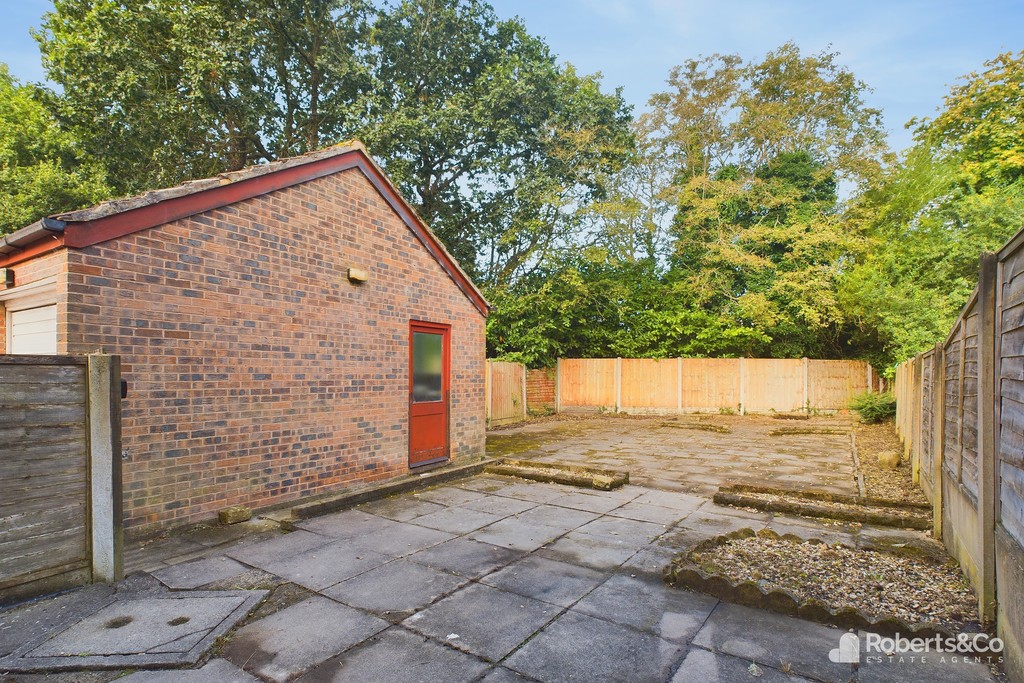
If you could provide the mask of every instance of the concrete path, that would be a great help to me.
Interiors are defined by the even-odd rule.
[[[655,488],[710,496],[725,482],[784,485],[847,494],[857,494],[852,451],[853,424],[848,416],[817,417],[807,420],[774,419],[769,416],[696,415],[649,417],[603,415],[527,423],[523,426],[491,432],[488,436],[488,455],[584,464],[629,471],[632,483]]]
[[[880,535],[907,535],[907,541],[923,540],[914,532],[819,525],[812,521],[722,508],[702,497],[635,486],[602,493],[483,475],[446,486],[374,502],[355,509],[298,523],[292,533],[268,533],[200,550],[179,546],[188,562],[155,544],[152,556],[164,558],[150,570],[170,590],[269,590],[267,601],[196,670],[137,671],[117,680],[133,683],[184,681],[512,682],[689,681],[990,681],[987,666],[945,661],[863,662],[858,672],[829,660],[843,633],[837,629],[720,602],[710,597],[664,586],[659,575],[673,555],[704,538],[742,527],[821,535],[853,544],[869,544]],[[13,644],[8,627],[19,617],[16,610],[0,614],[0,657]],[[11,680],[112,680],[117,671],[41,678],[20,677]]]

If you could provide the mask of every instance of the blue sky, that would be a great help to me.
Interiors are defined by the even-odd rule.
[[[1019,0],[860,0],[854,1],[761,0],[491,0],[500,17],[521,16],[531,33],[544,37],[560,60],[572,62],[582,73],[602,72],[608,88],[623,86],[626,99],[641,111],[652,93],[661,91],[670,68],[690,58],[715,53],[736,53],[750,60],[792,39],[807,53],[829,49],[840,53],[839,61],[874,89],[868,103],[883,110],[892,145],[901,149],[911,141],[903,126],[909,118],[933,115],[952,84],[962,75],[982,68],[984,62],[1001,52],[1024,50],[1024,3]],[[28,32],[51,6],[50,0],[0,0],[0,60],[9,64],[14,75],[24,81],[39,81],[44,77],[35,43]]]

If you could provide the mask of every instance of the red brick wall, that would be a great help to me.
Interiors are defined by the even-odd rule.
[[[526,383],[527,403],[527,409],[533,411],[555,410],[556,397],[556,370],[552,369],[532,369],[527,371]]]
[[[408,472],[408,343],[410,318],[451,324],[452,378],[451,452],[456,461],[484,453],[484,319],[359,171],[350,170],[68,254],[68,350],[73,353],[101,350],[122,355],[122,373],[131,386],[123,407],[125,524],[139,532],[169,525],[202,521],[227,505],[266,506]],[[369,282],[356,286],[345,278],[349,266],[368,270]]]

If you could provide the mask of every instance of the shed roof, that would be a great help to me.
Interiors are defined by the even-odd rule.
[[[151,191],[129,198],[106,201],[90,208],[58,214],[41,220],[0,239],[0,267],[10,266],[61,248],[83,248],[142,230],[353,168],[359,169],[465,295],[484,316],[490,308],[482,294],[443,245],[369,155],[361,141],[350,141],[325,149],[200,180],[186,182],[175,187]]]

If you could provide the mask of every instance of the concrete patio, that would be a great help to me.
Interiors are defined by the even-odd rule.
[[[206,681],[595,681],[990,681],[985,665],[944,661],[863,663],[858,672],[829,660],[829,651],[838,647],[841,630],[725,603],[664,585],[660,573],[675,553],[704,538],[741,527],[765,528],[869,546],[877,537],[897,535],[910,542],[927,542],[916,532],[837,526],[719,507],[704,497],[631,485],[615,491],[600,492],[479,475],[433,489],[377,501],[358,508],[297,523],[290,534],[251,524],[258,534],[214,528],[207,535],[152,544],[133,556],[136,566],[148,570],[129,581],[159,581],[162,591],[267,590],[268,598],[236,631],[218,641],[208,658],[187,669],[139,670],[119,679],[127,682]],[[109,587],[82,590],[75,613],[75,594],[64,595],[64,621],[43,618],[47,601],[0,613],[0,657],[46,631],[44,643],[59,637],[67,623],[97,612],[95,592]],[[118,670],[52,674],[10,674],[10,681],[108,681],[132,668],[121,665]]]
[[[488,434],[488,454],[534,460],[568,462],[629,471],[632,482],[653,488],[711,496],[726,481],[760,484],[768,483],[856,495],[851,434],[855,428],[850,416],[815,417],[807,420],[776,419],[766,415],[692,415],[676,416],[579,415],[574,419],[532,422]]]

